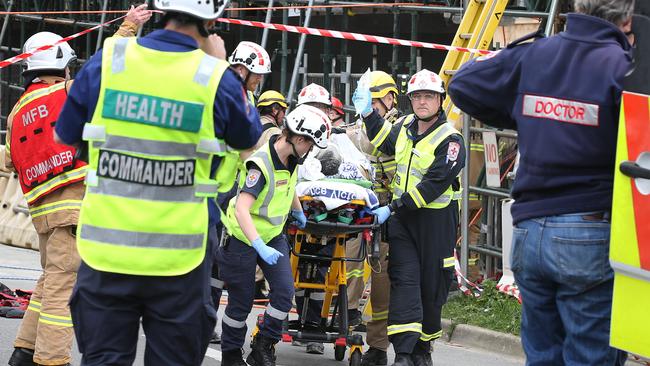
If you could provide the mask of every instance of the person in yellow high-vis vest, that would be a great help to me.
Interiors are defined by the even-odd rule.
[[[380,243],[377,261],[372,262],[370,299],[372,308],[372,317],[367,326],[367,335],[366,340],[370,349],[362,356],[362,366],[382,366],[387,364],[387,351],[389,343],[386,331],[387,327],[390,285],[387,269],[388,265],[388,244],[385,240]],[[372,145],[363,129],[359,128],[348,129],[348,135],[358,148],[365,153],[375,170],[373,190],[377,195],[381,205],[388,205],[391,200],[390,182],[394,176],[396,164],[394,157],[380,152]],[[397,86],[392,76],[383,71],[376,70],[370,73],[370,89],[372,100],[372,106],[384,120],[392,124],[402,123],[401,113],[397,108],[397,99],[398,91]],[[364,287],[363,278],[363,262],[346,262],[348,285],[348,315],[349,323],[353,325],[361,321],[361,314],[358,308]],[[346,244],[346,256],[351,257],[357,256],[360,251],[361,240],[358,238]],[[386,237],[385,226],[382,237]]]
[[[9,360],[10,366],[30,366],[35,364],[54,365],[65,365],[71,361],[70,353],[73,340],[73,330],[68,303],[76,278],[80,260],[76,247],[74,235],[84,190],[83,182],[87,166],[75,148],[55,143],[53,139],[53,127],[73,82],[70,78],[70,66],[77,58],[69,43],[65,42],[48,50],[37,53],[25,60],[25,91],[9,115],[7,123],[7,144],[5,166],[16,171],[39,239],[39,248],[43,272],[36,285],[14,343],[15,349]],[[146,22],[151,15],[144,4],[130,10],[115,35],[125,37],[134,36],[140,24]],[[42,46],[49,45],[61,40],[62,36],[49,32],[38,32],[25,41],[24,52],[31,52]]]
[[[217,255],[221,280],[228,286],[229,300],[222,321],[222,366],[275,366],[274,345],[280,340],[283,322],[292,306],[294,292],[292,271],[289,259],[289,245],[283,231],[285,223],[290,213],[299,227],[304,228],[307,220],[295,191],[297,180],[297,167],[314,147],[326,148],[330,132],[330,121],[326,114],[311,106],[300,106],[287,115],[282,135],[272,135],[269,142],[254,152],[245,162],[247,172],[245,181],[240,185],[238,196],[231,199],[224,224],[227,236],[223,239]],[[242,358],[242,348],[247,331],[246,320],[252,308],[255,292],[255,265],[260,267],[270,285],[270,300],[264,315],[264,320],[253,340],[251,352],[245,363]]]
[[[88,143],[88,169],[77,234],[77,245],[82,261],[70,305],[73,323],[84,365],[131,364],[134,360],[140,320],[146,335],[145,365],[201,365],[216,321],[216,314],[210,294],[210,278],[219,212],[213,198],[233,185],[239,158],[237,150],[250,149],[262,133],[257,112],[248,105],[241,80],[229,67],[222,39],[207,32],[226,5],[167,0],[155,2],[156,7],[164,12],[162,19],[165,28],[138,39],[107,38],[101,52],[93,56],[80,72],[55,127],[57,138],[68,144]]]
[[[370,141],[380,151],[388,155],[394,155],[396,164],[395,174],[391,182],[392,200],[390,204],[374,210],[380,224],[388,220],[388,239],[389,247],[388,274],[391,282],[387,332],[396,354],[393,366],[432,366],[431,342],[441,336],[441,308],[446,301],[454,270],[454,258],[453,254],[457,233],[461,189],[459,175],[465,164],[465,145],[461,134],[448,122],[441,107],[445,94],[443,82],[438,75],[425,69],[413,75],[408,83],[407,93],[414,113],[405,117],[403,122],[394,125],[380,117],[371,104],[372,97],[369,89],[357,88],[353,100],[356,110],[362,117]]]

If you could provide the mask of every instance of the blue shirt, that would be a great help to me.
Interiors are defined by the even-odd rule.
[[[233,70],[227,69],[220,82],[214,101],[214,130],[217,137],[225,140],[227,144],[233,148],[243,150],[253,147],[261,135],[261,125],[257,110],[251,107],[247,100],[247,96],[241,79]],[[62,141],[68,144],[75,144],[81,142],[84,124],[91,121],[99,97],[101,77],[102,51],[100,50],[88,60],[76,77],[65,104],[59,116],[55,127],[55,131]],[[199,48],[197,43],[191,36],[168,30],[157,30],[137,40],[139,45],[159,51],[174,52],[189,52]],[[214,200],[210,199],[208,203],[210,223],[215,225],[219,220],[219,211]],[[215,174],[220,162],[221,158],[215,157],[212,163],[211,175]],[[159,82],[164,83],[165,76],[161,75]]]
[[[614,24],[599,18],[580,14],[568,14],[566,31],[555,36],[526,43],[515,42],[496,55],[480,57],[465,64],[452,78],[448,90],[451,99],[460,109],[487,124],[500,128],[517,129],[521,158],[512,193],[515,202],[512,209],[514,223],[532,218],[611,209],[616,142],[622,85],[625,76],[631,69],[631,48],[626,37]]]

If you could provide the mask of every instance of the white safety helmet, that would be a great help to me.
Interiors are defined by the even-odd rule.
[[[245,66],[250,72],[258,74],[267,74],[271,73],[271,62],[270,57],[267,51],[259,45],[253,42],[245,41],[241,41],[230,56],[228,61],[233,65],[239,64]]]
[[[323,87],[315,83],[311,83],[303,88],[300,92],[298,96],[298,100],[297,105],[301,105],[307,103],[321,103],[326,105],[331,106],[332,104],[329,92]]]
[[[313,140],[316,146],[322,149],[327,148],[331,129],[331,123],[329,117],[323,112],[317,108],[307,105],[301,105],[289,113],[285,118],[285,126],[292,132],[297,135],[307,136]]]
[[[69,64],[77,59],[77,57],[74,51],[66,41],[48,49],[37,53],[31,56],[24,61],[25,71],[48,70],[64,70]],[[51,45],[61,40],[63,37],[51,32],[39,32],[28,38],[23,47],[23,52],[27,52],[31,53],[40,47],[47,45]]]
[[[417,91],[431,91],[442,94],[445,94],[444,84],[442,80],[439,75],[431,71],[424,69],[413,75],[410,79],[408,83],[407,90],[407,95]]]
[[[231,0],[154,0],[154,6],[158,9],[164,11],[170,11],[184,13],[206,20],[211,20],[219,18]]]

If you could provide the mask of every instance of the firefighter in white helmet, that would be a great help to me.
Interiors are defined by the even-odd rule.
[[[75,52],[66,41],[49,49],[35,53],[24,61],[25,91],[8,117],[7,125],[6,166],[17,172],[22,190],[28,205],[34,226],[38,234],[43,272],[37,283],[14,343],[15,348],[8,365],[17,366],[41,364],[50,365],[69,365],[73,335],[72,322],[68,303],[77,275],[77,270],[80,261],[75,244],[75,233],[84,186],[86,162],[82,161],[74,147],[55,143],[53,139],[53,127],[71,88],[70,69],[77,58]],[[142,5],[131,9],[117,32],[119,36],[134,36],[139,26],[150,18],[151,12]],[[53,44],[63,39],[60,35],[49,32],[40,32],[31,36],[24,44],[23,52],[34,52],[40,47]],[[59,165],[50,164],[42,171],[33,168],[49,161],[59,161]]]
[[[407,93],[414,113],[406,117],[402,123],[394,125],[380,117],[377,111],[372,109],[372,97],[369,89],[356,89],[353,99],[356,111],[362,116],[369,139],[378,150],[386,154],[395,156],[396,171],[390,187],[393,195],[391,203],[374,211],[381,223],[388,221],[389,262],[388,269],[391,284],[387,332],[396,354],[394,366],[432,366],[431,342],[441,336],[441,309],[446,300],[454,269],[454,258],[453,253],[457,232],[460,192],[459,174],[464,166],[465,152],[462,135],[449,124],[441,107],[445,94],[443,82],[436,73],[423,69],[412,76],[408,83]]]
[[[241,41],[232,53],[228,60],[232,66],[240,76],[245,85],[250,103],[254,106],[256,105],[253,93],[256,90],[262,79],[262,76],[271,73],[271,60],[267,51],[259,45],[253,42],[245,41]]]
[[[313,106],[328,114],[332,105],[330,94],[325,88],[315,83],[311,83],[303,88],[299,93],[298,98],[297,105],[301,105],[305,104],[308,105]]]
[[[314,146],[322,149],[326,147],[331,129],[329,118],[315,107],[300,106],[287,115],[281,135],[272,135],[269,141],[246,160],[246,180],[239,185],[239,195],[231,199],[224,223],[227,235],[217,255],[221,278],[228,287],[229,299],[222,321],[222,366],[275,366],[274,345],[280,340],[283,322],[291,309],[294,292],[292,271],[289,259],[289,246],[283,228],[289,214],[296,220],[299,227],[304,228],[307,220],[295,190],[298,176],[297,169]],[[246,321],[252,307],[254,298],[256,265],[260,266],[270,286],[270,297],[262,323],[252,342],[251,352],[244,363],[242,357],[242,349],[247,331]]]

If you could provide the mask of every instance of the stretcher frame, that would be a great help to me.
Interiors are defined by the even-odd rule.
[[[351,224],[327,222],[316,222],[308,219],[305,229],[289,229],[291,252],[290,262],[296,290],[305,290],[303,309],[297,309],[303,314],[301,323],[296,321],[287,323],[283,330],[282,340],[286,342],[299,341],[310,341],[334,344],[335,360],[342,361],[349,346],[349,366],[360,366],[362,353],[363,339],[362,335],[352,333],[348,325],[347,302],[347,279],[346,262],[362,262],[366,260],[367,254],[367,243],[370,239],[378,252],[380,236],[380,226],[373,217],[373,224]],[[321,311],[320,327],[322,331],[318,333],[304,329],[309,303],[309,295],[312,290],[323,290],[325,294]],[[311,262],[329,262],[328,270],[326,274],[324,283],[304,282],[300,280],[299,263],[302,259]],[[335,240],[332,256],[313,254],[305,254],[300,251],[305,243],[315,244],[326,243],[331,239]],[[362,240],[359,257],[346,257],[346,241],[361,233]],[[365,206],[365,200],[353,200],[349,203]],[[333,311],[330,317],[330,309],[334,296],[338,296]],[[339,309],[346,309],[340,312],[338,328],[334,323]],[[300,202],[314,200],[309,196],[302,196]]]

